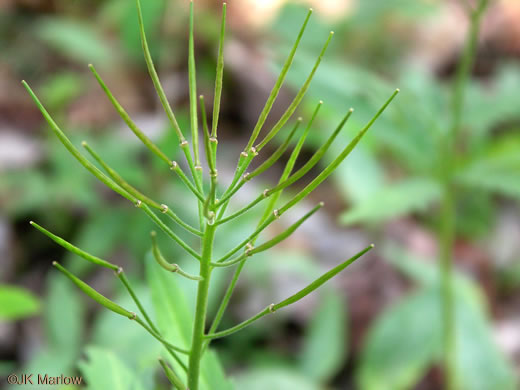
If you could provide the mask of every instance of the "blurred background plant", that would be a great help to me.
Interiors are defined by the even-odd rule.
[[[346,162],[313,198],[327,201],[329,215],[318,217],[276,252],[248,265],[224,323],[232,324],[249,317],[269,302],[288,296],[352,250],[374,241],[380,247],[316,297],[309,297],[283,314],[214,344],[237,388],[438,389],[445,383],[442,367],[442,330],[437,235],[442,219],[440,206],[443,195],[439,167],[448,157],[440,146],[441,138],[452,129],[451,100],[453,85],[469,30],[468,9],[478,2],[460,0],[278,1],[229,1],[229,23],[221,118],[221,176],[230,179],[236,156],[245,143],[309,4],[318,14],[310,22],[280,98],[288,103],[311,68],[322,37],[333,26],[336,36],[312,84],[300,115],[309,117],[318,99],[326,101],[304,151],[308,155],[323,141],[347,107],[357,109],[338,145],[344,144],[367,121],[397,84],[401,94]],[[118,388],[97,373],[109,366],[123,379],[119,388],[166,388],[156,371],[157,347],[133,324],[89,304],[64,277],[48,272],[52,258],[61,261],[99,290],[126,305],[115,280],[80,262],[29,227],[28,220],[35,219],[78,246],[123,265],[133,281],[143,291],[144,260],[150,250],[149,233],[153,226],[139,213],[126,213],[127,205],[80,170],[46,128],[18,80],[27,78],[76,144],[84,138],[125,178],[144,192],[175,201],[180,214],[190,212],[182,184],[164,177],[158,161],[149,157],[122,124],[85,66],[91,61],[101,68],[113,91],[145,132],[175,158],[179,148],[156,99],[142,57],[134,3],[126,1],[6,0],[0,6],[0,284],[0,377],[15,371],[83,375],[95,389]],[[483,19],[465,99],[452,173],[456,190],[453,288],[455,300],[456,366],[462,389],[514,389],[520,370],[520,240],[520,134],[520,6],[516,0],[491,0]],[[186,30],[188,1],[150,0],[142,3],[151,50],[170,99],[186,128],[188,95]],[[218,43],[220,2],[199,0],[196,36],[197,66],[200,91],[211,96]],[[189,269],[182,252],[163,245],[165,254]],[[210,296],[214,308],[223,291],[225,275]],[[240,240],[242,228],[235,225],[225,239]],[[244,227],[253,224],[255,214],[241,218]],[[282,111],[270,115],[273,124]],[[274,184],[276,173],[264,180]],[[339,152],[331,147],[329,160]],[[245,186],[244,202],[250,197]]]

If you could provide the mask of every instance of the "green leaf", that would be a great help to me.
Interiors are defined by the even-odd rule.
[[[346,306],[340,296],[335,292],[328,290],[323,293],[323,298],[312,319],[308,328],[304,341],[300,362],[301,371],[317,382],[327,382],[336,374],[343,364],[347,354],[347,343],[346,336],[347,332],[346,315]]]
[[[358,377],[359,388],[366,390],[398,390],[410,388],[422,377],[431,363],[440,352],[440,346],[442,341],[439,322],[440,310],[437,291],[427,289],[407,297],[382,314],[371,329],[365,342]]]
[[[132,368],[133,374],[138,376],[143,386],[147,389],[153,387],[154,377],[157,371],[158,367],[157,359],[160,354],[162,347],[160,343],[154,341],[154,339],[135,323],[123,317],[114,315],[109,310],[101,310],[97,316],[93,325],[90,342],[93,345],[101,346],[115,353],[124,360],[125,364]],[[148,288],[141,282],[131,279],[132,286],[135,292],[148,312],[152,312]],[[125,290],[113,297],[124,306],[129,308],[135,312],[139,312],[135,304]],[[139,350],[139,354],[134,352]]]
[[[348,163],[339,165],[333,178],[336,186],[345,196],[349,200],[356,204],[378,192],[384,185],[384,177],[383,166],[377,160],[373,151],[366,147],[366,143],[356,147],[349,156]]]
[[[403,216],[413,212],[423,211],[434,202],[440,198],[441,192],[439,185],[432,180],[424,178],[414,178],[410,179],[406,179],[398,183],[390,185],[382,189],[375,194],[356,204],[347,211],[341,215],[340,220],[342,224],[365,223],[369,222],[372,223],[384,221]]]
[[[35,27],[35,35],[58,51],[64,56],[80,63],[85,63],[94,62],[98,64],[106,64],[110,62],[112,50],[106,43],[106,40],[97,33],[93,25],[85,24],[77,20],[68,20],[61,18],[46,18],[39,21]]]
[[[80,361],[79,367],[88,385],[88,389],[96,390],[100,389],[123,390],[142,390],[144,389],[132,370],[124,364],[116,354],[108,350],[102,348],[91,346],[86,350],[87,360]]]
[[[180,283],[178,275],[167,272],[157,264],[149,253],[146,260],[147,279],[152,293],[152,300],[157,319],[157,324],[163,335],[167,340],[182,348],[189,349],[191,342],[192,332],[193,314],[188,305],[186,299],[187,293],[182,288],[187,285]],[[205,390],[221,389],[223,390],[230,389],[231,385],[224,376],[224,372],[216,355],[213,351],[209,350],[204,354],[201,364],[201,388]],[[186,384],[185,375],[178,363],[169,356],[164,356]],[[194,288],[193,283],[189,283],[187,288]]]
[[[40,303],[39,299],[26,289],[14,286],[6,285],[0,285],[0,320],[16,320],[25,318],[37,314],[40,309]]]
[[[76,358],[80,351],[84,331],[85,317],[85,306],[76,287],[69,280],[58,273],[54,272],[49,275],[47,283],[48,289],[45,306],[44,322],[48,341],[53,349],[59,350],[61,354],[69,357],[71,364]]]
[[[520,199],[520,155],[518,151],[520,147],[520,137],[514,135],[504,137],[494,142],[485,150],[464,166],[460,168],[456,176],[458,182],[472,188],[477,188],[504,195]]]
[[[319,386],[308,378],[298,373],[288,369],[278,368],[272,367],[274,368],[262,368],[253,370],[235,377],[236,389],[239,390],[263,390],[267,389],[272,390],[286,390],[290,389],[307,390],[320,390]]]
[[[457,305],[457,324],[456,328],[457,340],[456,350],[457,356],[457,370],[463,389],[472,390],[492,390],[496,389],[511,390],[518,389],[518,380],[515,376],[513,367],[505,358],[494,341],[488,318],[480,305],[471,305],[471,291],[460,291],[466,294]]]
[[[360,387],[367,390],[383,389],[388,390],[409,388],[419,381],[431,365],[435,363],[441,353],[442,337],[441,293],[438,269],[433,262],[419,261],[408,255],[391,261],[407,274],[425,285],[417,292],[406,297],[379,317],[368,334],[357,379]],[[461,275],[455,275],[454,280],[456,319],[457,358],[456,356],[457,375],[464,390],[515,389],[515,378],[513,369],[494,343],[485,308],[483,297],[477,285]]]

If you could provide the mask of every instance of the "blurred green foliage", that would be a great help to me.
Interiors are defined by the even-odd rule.
[[[436,13],[434,2],[410,0],[361,0],[355,13],[335,25],[336,38],[309,91],[307,116],[320,98],[326,102],[317,129],[332,129],[341,112],[353,105],[356,110],[343,137],[348,140],[397,83],[403,91],[380,123],[335,174],[334,184],[349,206],[339,218],[344,225],[366,224],[372,229],[394,218],[413,215],[428,226],[435,227],[439,189],[440,138],[449,128],[449,80],[442,81],[425,71],[409,67],[404,60],[413,38],[406,28]],[[45,159],[36,167],[4,173],[0,185],[3,209],[14,221],[36,216],[77,245],[106,258],[121,250],[133,261],[128,267],[137,286],[144,286],[144,269],[153,291],[145,304],[154,309],[162,331],[173,339],[186,341],[191,314],[186,303],[195,296],[191,287],[169,281],[166,274],[154,275],[147,261],[149,222],[137,213],[127,213],[127,208],[105,195],[54,139],[43,136]],[[97,2],[95,7],[63,1],[65,12],[34,19],[25,14],[0,15],[0,37],[15,33],[14,39],[0,39],[0,49],[7,64],[28,77],[39,77],[43,99],[59,120],[66,120],[70,103],[79,98],[89,85],[84,73],[74,67],[92,62],[109,69],[144,69],[133,1],[118,0]],[[167,388],[158,383],[154,366],[161,350],[127,320],[103,311],[87,317],[88,306],[66,279],[49,275],[42,314],[46,342],[21,371],[72,374],[78,369],[94,389]],[[520,98],[520,73],[517,66],[505,64],[487,81],[473,80],[469,87],[463,121],[466,142],[457,159],[458,215],[458,234],[473,241],[483,237],[494,223],[497,205],[502,198],[520,200]],[[440,356],[438,275],[436,269],[400,250],[386,250],[385,257],[420,288],[380,315],[369,333],[358,367],[357,380],[361,389],[404,389],[417,382]],[[304,334],[298,360],[284,351],[268,354],[254,342],[269,339],[274,329],[283,332],[283,319],[267,326],[253,326],[231,342],[218,344],[226,367],[239,360],[249,367],[233,379],[235,389],[319,389],[332,382],[349,357],[347,306],[333,289],[324,292]],[[491,340],[487,309],[477,285],[459,275],[456,279],[456,291],[459,341],[457,360],[468,390],[514,389],[511,368]],[[187,220],[194,218],[185,206],[182,187],[165,183],[156,163],[143,156],[135,143],[124,140],[111,126],[94,132],[67,126],[76,145],[85,137],[124,178],[144,192],[177,201]],[[182,39],[161,40],[161,23],[166,14],[178,25],[183,13],[171,11],[167,1],[155,0],[142,3],[153,55],[168,66],[184,58]],[[260,290],[265,290],[271,275],[280,272],[278,259],[284,258],[283,267],[294,267],[305,281],[317,272],[314,262],[302,254],[277,253],[274,259],[258,258],[263,267],[251,265],[249,279]],[[308,72],[326,33],[325,24],[312,20],[287,81],[296,88]],[[0,287],[0,317],[11,320],[39,313],[39,301],[24,291]],[[301,21],[301,7],[286,6],[271,31],[276,41],[276,53],[284,53]],[[218,389],[231,388],[216,357],[208,354],[203,366],[206,383],[216,383]],[[214,39],[217,23],[209,11],[199,32],[207,40]],[[520,286],[520,262],[502,272],[509,286]],[[179,151],[168,128],[158,143],[174,155]],[[70,268],[91,277],[92,270],[66,254]],[[320,130],[309,135],[310,148],[316,148],[328,135]],[[209,55],[198,62],[209,80],[214,59]],[[161,294],[173,294],[178,304],[163,308]],[[241,228],[225,233],[229,240],[238,240]],[[117,301],[132,307],[109,282]],[[209,297],[214,301],[222,292],[223,281]],[[164,254],[177,258],[181,254],[171,247]],[[405,26],[402,33],[391,30],[396,23]],[[86,356],[76,365],[86,344]],[[101,375],[109,368],[114,376]],[[332,147],[329,160],[338,152]],[[184,34],[173,27],[173,35]],[[189,271],[190,264],[178,260]]]

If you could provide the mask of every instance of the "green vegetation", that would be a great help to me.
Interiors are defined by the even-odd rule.
[[[148,283],[153,295],[162,294],[154,299],[157,323],[152,319],[121,267],[88,253],[32,222],[35,227],[65,248],[93,264],[113,270],[138,308],[140,315],[127,309],[102,295],[57,262],[52,263],[88,296],[109,310],[138,323],[153,337],[160,342],[168,353],[167,361],[160,359],[160,364],[172,385],[179,389],[223,389],[229,387],[214,353],[206,350],[212,340],[223,337],[241,330],[262,317],[298,301],[320,287],[372,248],[371,245],[313,281],[298,292],[278,303],[269,304],[262,312],[227,330],[218,331],[219,323],[226,309],[242,269],[251,256],[271,248],[287,238],[308,218],[322,207],[321,203],[282,233],[260,245],[255,246],[256,240],[265,229],[305,198],[328,177],[352,151],[398,93],[397,89],[374,116],[330,163],[300,191],[279,207],[276,202],[283,190],[300,179],[320,161],[353,112],[349,110],[329,139],[302,168],[292,173],[294,165],[315,115],[311,119],[292,154],[278,185],[264,191],[250,204],[226,217],[226,209],[233,206],[233,196],[245,182],[269,168],[282,154],[277,152],[252,174],[246,173],[253,159],[285,126],[303,99],[331,40],[333,33],[329,35],[309,76],[281,118],[260,142],[256,143],[283,84],[312,11],[309,11],[295,43],[244,150],[240,155],[234,177],[227,189],[218,196],[217,144],[218,115],[214,115],[210,133],[205,112],[204,99],[200,96],[200,110],[202,115],[204,148],[209,172],[209,180],[204,180],[198,141],[199,121],[193,36],[194,16],[193,3],[190,3],[189,64],[190,120],[192,150],[169,104],[156,72],[148,46],[139,0],[137,4],[142,45],[147,66],[155,88],[177,138],[192,177],[188,178],[177,162],[173,161],[139,129],[110,91],[94,67],[90,65],[92,72],[110,101],[128,126],[147,148],[175,172],[191,192],[198,208],[198,227],[188,224],[173,212],[174,207],[152,200],[133,187],[101,158],[85,141],[83,145],[106,173],[84,157],[55,122],[27,83],[23,83],[56,136],[77,161],[104,184],[140,209],[172,240],[200,263],[198,275],[192,275],[166,260],[161,253],[153,232],[153,254],[158,264],[149,264],[150,275]],[[253,233],[222,257],[217,258],[214,253],[216,231],[226,223],[232,224],[235,219],[267,198],[275,199],[268,202],[263,215]],[[214,270],[239,264],[224,296],[210,330],[206,332],[210,286]],[[197,284],[197,289],[194,316],[190,315],[188,309],[181,311],[180,291],[174,296],[174,288],[166,277],[168,271]],[[222,20],[213,113],[218,112],[220,101],[224,63],[222,59],[227,5],[223,4]],[[172,230],[152,209],[159,211],[190,233],[199,239],[200,252]],[[96,352],[92,350],[89,355],[94,364],[99,364]],[[173,314],[175,318],[160,319],[161,315]],[[289,141],[297,130],[297,125],[289,135]],[[230,259],[241,250],[243,255]],[[106,361],[107,367],[119,366]],[[172,334],[172,328],[178,328],[178,333]]]

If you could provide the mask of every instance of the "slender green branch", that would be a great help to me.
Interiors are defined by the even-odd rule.
[[[143,51],[149,74],[151,78],[161,103],[170,123],[177,135],[182,149],[189,167],[192,176],[197,183],[197,187],[201,190],[200,183],[197,182],[197,176],[193,159],[188,142],[185,138],[180,128],[160,82],[158,75],[155,69],[151,55],[148,46],[144,26],[143,18],[140,5],[140,0],[136,0],[139,23],[140,33]]]
[[[110,300],[95,290],[87,284],[78,278],[58,263],[55,261],[51,264],[66,276],[88,296],[95,301],[109,310],[115,313],[136,321],[138,323],[154,337],[166,346],[180,353],[189,354],[189,351],[180,348],[169,343],[156,333],[139,318],[136,313],[131,312],[123,308],[114,302]]]
[[[198,389],[200,370],[200,362],[202,357],[204,342],[204,335],[207,309],[211,270],[210,264],[212,255],[216,226],[207,223],[204,232],[202,247],[202,253],[200,265],[200,270],[199,274],[202,279],[198,283],[197,295],[192,339],[191,352],[189,358],[188,383],[188,388],[194,390]]]
[[[204,215],[210,223],[213,223],[215,219],[215,212],[213,211],[215,204],[215,199],[217,183],[218,173],[216,169],[216,161],[214,161],[214,156],[211,145],[209,130],[207,125],[207,121],[204,100],[204,98],[201,94],[200,98],[200,102],[203,125],[204,141],[204,145],[206,154],[206,158],[208,162],[210,178],[210,188],[208,196],[204,202],[203,211]]]
[[[301,125],[302,118],[298,118],[297,122],[285,140],[276,150],[273,154],[251,173],[246,173],[242,178],[238,184],[224,197],[219,200],[219,205],[223,205],[247,182],[269,169],[285,152],[290,144],[291,141],[299,127],[300,123]]]
[[[249,165],[256,152],[253,146],[261,131],[276,99],[280,91],[287,74],[292,64],[296,52],[313,10],[309,9],[307,15],[289,55],[284,64],[277,80],[270,94],[254,128],[250,138],[244,150],[240,155],[236,170],[233,179],[224,196],[233,189],[238,181]]]
[[[218,53],[216,75],[215,88],[213,110],[212,129],[211,136],[216,139],[217,135],[218,123],[220,111],[220,106],[222,90],[224,65],[224,46],[226,23],[226,11],[227,7],[226,3],[223,3],[222,8],[222,17]]]
[[[215,161],[212,154],[210,142],[210,136],[207,121],[205,106],[204,100],[204,96],[200,94],[199,99],[200,107],[202,118],[203,125],[204,145],[206,157],[211,176],[216,175],[216,168]]]
[[[258,235],[274,221],[278,218],[271,214],[264,222],[257,227],[257,229],[244,240],[231,250],[222,257],[215,262],[219,263],[224,262],[230,258],[241,249],[245,247],[248,243],[255,239]]]
[[[96,265],[111,269],[111,270],[116,271],[120,268],[118,266],[100,258],[92,255],[73,245],[60,237],[55,235],[47,230],[36,223],[30,220],[30,225],[34,227],[61,246],[67,250]]]
[[[125,309],[120,306],[114,302],[110,300],[95,290],[87,284],[78,278],[69,271],[62,266],[58,262],[54,261],[51,264],[66,276],[79,288],[88,296],[99,304],[103,306],[109,310],[117,314],[121,315],[130,319],[136,319],[136,314]]]
[[[246,147],[243,152],[248,153],[255,142],[262,129],[276,99],[279,93],[288,72],[292,64],[296,52],[313,10],[309,9],[306,17],[288,57],[284,64],[277,80],[271,92],[261,113]]]
[[[154,221],[158,227],[162,230],[171,238],[175,241],[185,250],[195,258],[200,261],[200,255],[187,244],[179,237],[166,225],[162,221],[147,205],[140,203],[136,207],[143,209],[148,216]]]
[[[22,80],[22,84],[29,93],[54,133],[65,147],[78,161],[82,165],[90,172],[102,182],[114,191],[135,204],[138,200],[105,175],[95,166],[81,154],[66,136],[49,114],[26,82]]]
[[[455,219],[456,209],[455,189],[453,183],[453,175],[457,150],[457,138],[461,131],[464,103],[466,88],[475,59],[479,33],[482,17],[488,4],[488,0],[479,0],[476,8],[470,10],[470,17],[471,21],[469,35],[463,51],[462,58],[457,68],[452,101],[452,131],[446,136],[442,161],[440,161],[443,190],[443,195],[441,211],[441,222],[438,236],[440,250],[441,292],[443,323],[443,361],[445,376],[445,385],[448,390],[456,390],[459,386],[456,359],[457,354],[456,347],[457,343],[456,334],[456,314],[454,298],[453,273],[453,257],[452,252],[456,237],[456,223]]]
[[[191,352],[187,350],[173,345],[167,341],[158,334],[151,329],[144,321],[137,316],[133,317],[135,318],[130,318],[134,320],[140,325],[151,335],[160,342],[166,347],[180,353],[187,355]]]
[[[304,166],[283,182],[272,188],[266,190],[248,205],[225,218],[220,218],[217,223],[222,224],[234,219],[251,209],[263,200],[291,185],[302,177],[316,165],[321,159],[344,126],[350,117],[353,111],[352,107],[323,146],[318,149]]]
[[[53,234],[31,220],[30,224],[35,227],[41,232],[69,251],[96,265],[111,269],[113,270],[118,278],[123,284],[134,301],[147,322],[154,332],[159,333],[157,329],[130,285],[128,280],[125,275],[122,268],[105,260],[99,258],[88,253],[73,245],[61,238]]]
[[[192,140],[195,165],[200,167],[198,135],[197,99],[196,84],[196,71],[194,51],[194,6],[193,1],[190,1],[189,31],[189,45],[188,62],[189,84],[190,110],[190,119]],[[201,177],[199,175],[197,180],[201,181]]]
[[[171,367],[169,367],[167,363],[161,358],[158,358],[159,362],[166,376],[172,385],[174,385],[176,390],[187,390],[187,388],[180,379]]]
[[[258,167],[254,171],[250,173],[245,177],[245,181],[249,181],[255,177],[261,174],[270,168],[285,152],[289,146],[292,139],[296,133],[298,129],[301,124],[303,119],[299,117],[296,122],[291,131],[282,144],[277,148],[273,154]]]
[[[121,266],[115,273],[118,278],[126,289],[141,313],[145,319],[147,323],[154,332],[160,335],[159,331],[153,322],[131,286],[130,283],[125,274],[122,267]]]
[[[132,131],[141,141],[145,146],[157,156],[171,166],[172,162],[139,128],[120,104],[113,95],[97,72],[92,64],[90,64],[89,67],[99,84],[118,113],[127,125]]]
[[[200,237],[202,233],[185,222],[172,211],[167,205],[156,202],[143,194],[127,182],[96,153],[84,140],[82,145],[102,167],[107,173],[116,183],[135,197],[147,205],[160,211],[168,216],[187,231]]]
[[[307,163],[292,175],[288,179],[267,191],[266,197],[276,192],[286,188],[294,183],[302,177],[314,167],[323,157],[337,136],[343,128],[353,112],[353,108],[351,108],[328,139],[313,155],[307,162]]]
[[[213,333],[217,331],[218,327],[230,301],[239,278],[246,263],[243,259],[235,270],[235,271],[217,311],[215,317],[209,330],[209,333]],[[323,103],[321,100],[317,106],[304,132],[299,139],[297,144],[293,150],[279,181],[280,183],[286,180],[289,176],[292,170],[301,150],[312,125]],[[277,201],[282,192],[281,190],[272,196],[264,212],[263,216],[259,222],[258,227],[271,216]],[[204,348],[207,348],[211,340],[206,340]],[[252,244],[254,245],[256,239],[252,239]]]
[[[299,91],[294,99],[283,115],[277,123],[269,132],[261,142],[256,147],[257,151],[260,151],[281,129],[289,119],[302,101],[318,68],[327,49],[334,34],[335,33],[331,31],[310,74]]]
[[[323,201],[319,204],[283,232],[272,239],[257,247],[255,247],[251,244],[249,245],[244,253],[235,259],[225,262],[221,262],[211,263],[212,266],[217,267],[224,267],[231,266],[255,254],[268,250],[289,237],[302,224],[323,206]]]
[[[140,4],[140,0],[136,0],[137,11],[139,24],[140,37],[144,56],[148,71],[158,96],[166,114],[180,142],[185,141],[185,138],[180,128],[161,84],[151,56],[146,37],[142,12]]]
[[[398,88],[369,122],[346,147],[335,160],[331,163],[314,179],[302,190],[288,202],[278,210],[275,210],[279,216],[296,204],[308,195],[328,177],[343,161],[350,153],[386,108],[399,92]]]
[[[177,162],[173,161],[170,169],[176,173],[181,180],[199,200],[199,201],[204,202],[204,197],[188,178],[184,173]]]
[[[326,282],[343,270],[363,255],[374,247],[374,245],[369,246],[354,256],[337,266],[320,277],[300,291],[279,303],[277,304],[272,304],[268,306],[262,311],[251,318],[229,329],[219,332],[207,334],[205,337],[208,339],[214,339],[224,337],[241,330],[257,320],[268,314],[273,313],[277,310],[294,303],[300,300],[321,286]]]
[[[298,142],[293,150],[289,159],[279,180],[278,184],[285,182],[289,177],[299,156],[311,127],[319,111],[323,104],[323,101],[320,101],[317,106],[313,113],[312,117],[303,133],[299,139]],[[270,198],[267,206],[262,217],[261,222],[268,218],[275,208],[275,206],[281,195],[283,191],[283,189],[273,194]]]
[[[156,239],[156,232],[151,232],[152,246],[152,250],[154,257],[156,261],[161,267],[170,272],[177,273],[182,276],[188,279],[192,280],[197,281],[201,280],[201,277],[192,275],[183,271],[178,264],[173,264],[168,262],[163,256],[158,246]]]

